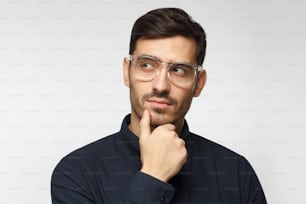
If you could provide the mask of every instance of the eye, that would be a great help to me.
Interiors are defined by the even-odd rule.
[[[185,70],[183,68],[179,67],[175,67],[174,70],[177,74],[184,74],[185,72]]]
[[[137,68],[141,69],[143,71],[147,72],[151,71],[155,71],[159,66],[157,61],[153,59],[146,57],[140,57],[136,60],[136,64]]]
[[[152,63],[146,62],[142,62],[142,64],[140,64],[140,67],[143,69],[152,69],[153,66]]]
[[[170,68],[169,70],[171,74],[179,77],[186,77],[184,76],[189,75],[192,70],[193,69],[188,66],[189,65],[180,64],[173,64]]]

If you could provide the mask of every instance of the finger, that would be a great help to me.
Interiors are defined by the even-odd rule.
[[[150,115],[148,111],[146,110],[144,110],[143,115],[140,121],[140,137],[145,137],[150,135],[151,134],[150,119]]]
[[[170,131],[175,131],[176,128],[175,125],[171,124],[164,124],[166,125],[162,125]]]
[[[186,147],[186,144],[184,140],[182,138],[181,141],[182,146]]]

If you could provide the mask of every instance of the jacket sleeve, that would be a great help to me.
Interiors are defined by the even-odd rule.
[[[240,161],[239,168],[239,175],[240,195],[241,203],[244,204],[267,204],[267,203],[262,187],[256,174],[254,170],[250,164],[246,159],[242,157]]]
[[[139,173],[136,173],[127,194],[127,203],[132,204],[148,203],[157,204],[169,204],[174,194],[174,188],[169,184],[163,182],[155,178],[141,172],[137,172]]]
[[[108,196],[104,195],[100,195],[99,197],[103,197],[103,201],[99,200],[96,200],[95,195],[91,192],[91,188],[88,179],[84,176],[84,172],[77,162],[70,157],[66,157],[60,161],[54,170],[51,179],[51,192],[52,204],[88,204],[95,203],[104,204],[112,203],[112,201],[107,199]],[[174,188],[170,185],[148,175],[140,172],[136,172],[127,190],[125,195],[118,195],[119,197],[123,197],[120,203],[133,204],[142,204],[146,203],[155,204],[168,204],[173,196],[174,192]]]

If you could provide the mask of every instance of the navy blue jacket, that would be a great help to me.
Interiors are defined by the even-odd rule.
[[[130,120],[130,114],[123,121],[121,128],[119,132],[99,140],[83,147],[71,153],[62,159],[56,167],[52,175],[51,186],[52,204],[87,204],[91,203],[100,204],[185,204],[209,204],[213,203],[232,204],[266,204],[266,200],[260,184],[256,175],[251,166],[245,158],[229,150],[224,147],[192,133],[189,131],[186,121],[180,137],[185,140],[188,153],[188,160],[179,173],[168,183],[163,182],[139,171],[141,167],[140,155],[138,137],[131,132],[128,127]]]

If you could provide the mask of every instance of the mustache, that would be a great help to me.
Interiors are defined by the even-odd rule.
[[[162,98],[168,101],[170,102],[168,103],[175,104],[177,103],[177,100],[168,95],[170,94],[163,92],[153,92],[151,93],[146,94],[143,96],[143,100],[147,100],[151,98]]]

